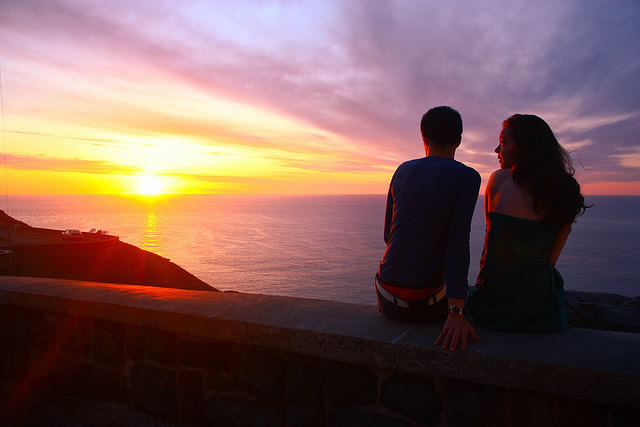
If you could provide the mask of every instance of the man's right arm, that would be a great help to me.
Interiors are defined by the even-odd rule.
[[[470,228],[473,215],[478,198],[481,177],[474,169],[467,170],[455,203],[454,211],[450,220],[445,257],[445,279],[447,286],[447,298],[465,299],[468,283],[467,278],[469,267],[469,244]]]
[[[393,212],[393,176],[389,186],[389,187],[386,205],[385,217],[384,228],[384,242],[388,245],[390,235],[391,227]],[[395,172],[394,175],[395,178]]]

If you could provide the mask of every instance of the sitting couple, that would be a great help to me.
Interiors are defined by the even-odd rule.
[[[485,191],[486,234],[479,276],[475,287],[468,294],[469,244],[470,226],[481,182],[479,172],[453,159],[463,131],[461,115],[452,108],[443,106],[430,109],[423,117],[420,125],[426,157],[405,162],[398,167],[391,181],[387,200],[384,235],[387,246],[376,276],[375,283],[379,310],[388,317],[407,321],[446,322],[436,342],[453,351],[459,346],[465,350],[468,337],[479,340],[472,325],[463,316],[469,310],[475,325],[506,331],[537,331],[561,329],[567,325],[563,280],[554,266],[566,241],[573,222],[586,208],[568,153],[561,147],[547,123],[537,116],[516,114],[505,120],[496,150],[501,168],[491,175]]]

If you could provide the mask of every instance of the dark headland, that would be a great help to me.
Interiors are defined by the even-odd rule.
[[[94,233],[83,233],[81,240],[62,240],[62,230],[53,230],[33,227],[10,216],[0,209],[0,275],[39,277],[164,287],[191,290],[218,291],[166,258],[123,242],[116,236],[98,235]]]

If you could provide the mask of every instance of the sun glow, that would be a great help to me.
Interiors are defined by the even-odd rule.
[[[166,187],[165,183],[162,178],[154,175],[140,175],[138,178],[137,188],[136,194],[147,196],[155,196],[163,194],[166,192]]]

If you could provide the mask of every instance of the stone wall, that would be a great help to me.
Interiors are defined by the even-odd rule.
[[[119,408],[103,418],[104,424],[119,424],[312,425],[636,425],[640,411],[637,358],[639,352],[637,335],[595,331],[579,334],[582,344],[581,352],[573,352],[575,334],[517,335],[478,331],[484,342],[453,354],[431,345],[438,328],[391,323],[376,314],[375,307],[260,295],[230,294],[27,278],[0,278],[0,356],[2,385],[0,423],[48,422],[51,416],[84,425],[93,412],[82,408]],[[569,355],[553,355],[559,338]],[[604,346],[611,363],[603,363],[597,349]],[[531,348],[529,352],[504,351],[515,346]],[[592,362],[574,357],[589,350]]]

